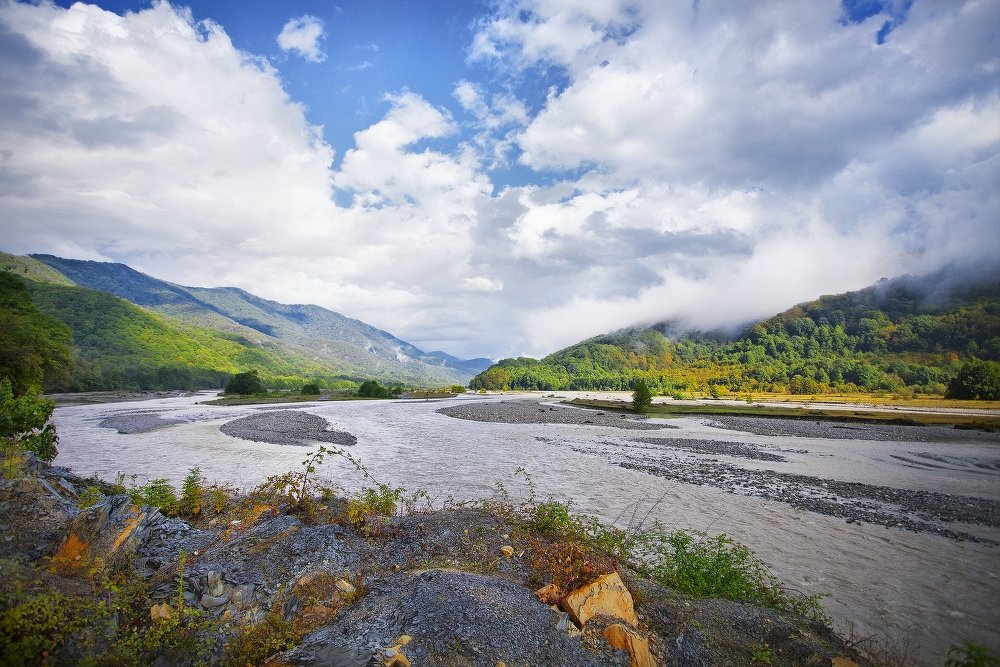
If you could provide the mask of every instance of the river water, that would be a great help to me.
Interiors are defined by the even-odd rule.
[[[270,475],[298,469],[309,448],[250,442],[222,434],[219,427],[233,419],[271,409],[303,410],[327,419],[333,429],[347,431],[359,438],[350,451],[368,467],[376,479],[413,490],[426,489],[436,504],[491,496],[500,481],[512,494],[527,493],[517,468],[529,472],[538,497],[571,501],[574,510],[624,525],[635,515],[670,526],[726,534],[751,547],[786,586],[805,593],[829,593],[824,605],[839,631],[859,637],[878,635],[909,644],[915,664],[942,664],[950,645],[966,640],[1000,651],[1000,527],[961,525],[963,531],[993,540],[993,544],[957,540],[937,535],[845,520],[792,507],[782,502],[731,493],[713,486],[684,483],[615,465],[615,454],[638,435],[745,443],[786,453],[780,463],[720,455],[703,457],[705,467],[714,462],[856,482],[1000,500],[1000,441],[975,437],[946,443],[828,439],[814,437],[764,436],[719,429],[703,418],[672,419],[670,431],[632,431],[592,425],[488,423],[455,419],[435,410],[467,401],[500,399],[467,396],[445,401],[355,401],[232,407],[199,405],[209,394],[135,402],[62,406],[53,415],[60,435],[58,465],[111,480],[119,472],[144,480],[164,477],[178,485],[190,467],[199,466],[208,481],[247,489]],[[154,415],[176,422],[144,433],[123,434],[100,425],[103,418]],[[364,481],[350,465],[334,456],[320,469],[319,474],[346,491],[357,490]],[[993,465],[907,465],[916,454],[934,456],[931,460],[989,462]]]

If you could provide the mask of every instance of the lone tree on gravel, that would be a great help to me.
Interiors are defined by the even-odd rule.
[[[647,413],[652,403],[652,392],[644,379],[638,379],[635,383],[633,393],[633,408],[635,412],[642,414]]]

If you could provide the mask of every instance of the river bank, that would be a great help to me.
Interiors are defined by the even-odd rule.
[[[868,665],[867,661],[807,611],[774,609],[785,597],[769,598],[771,607],[731,600],[690,597],[666,585],[602,548],[567,516],[553,523],[548,504],[512,504],[504,497],[470,506],[428,511],[400,502],[377,510],[361,497],[339,498],[297,476],[305,495],[291,496],[280,486],[265,485],[242,496],[201,488],[206,504],[182,511],[137,504],[111,484],[26,459],[18,476],[0,480],[6,539],[0,543],[0,614],[6,633],[0,640],[2,664],[152,664],[186,666],[200,663],[290,665],[494,666],[499,664],[580,667],[752,665],[765,655],[771,665]],[[759,567],[754,560],[737,555],[739,567]],[[81,509],[84,488],[95,503]]]
[[[844,632],[852,622],[856,635],[887,635],[921,645],[917,664],[941,664],[951,644],[965,639],[1000,648],[1000,619],[993,601],[998,593],[996,565],[1000,551],[994,546],[864,521],[847,523],[848,517],[825,514],[778,500],[736,492],[696,479],[673,479],[619,465],[637,457],[669,470],[682,464],[707,477],[731,464],[742,477],[759,470],[881,487],[1000,500],[996,473],[959,462],[998,458],[997,445],[987,441],[917,442],[913,440],[866,440],[864,430],[854,439],[766,435],[714,426],[711,419],[694,416],[652,421],[676,428],[638,431],[591,423],[593,412],[581,410],[577,423],[502,423],[458,419],[436,412],[437,408],[533,398],[528,396],[467,396],[444,401],[370,401],[308,404],[298,409],[326,419],[332,429],[353,433],[359,441],[349,449],[380,478],[413,490],[424,489],[438,505],[448,500],[487,497],[501,481],[515,495],[526,491],[514,476],[519,467],[530,472],[537,497],[570,500],[575,510],[623,525],[636,516],[668,525],[726,534],[752,547],[787,585],[806,593],[830,593],[824,604]],[[111,478],[119,471],[169,479],[178,485],[191,465],[200,465],[207,479],[245,488],[301,465],[303,449],[228,437],[219,430],[223,423],[276,408],[267,406],[219,407],[198,405],[204,396],[133,404],[57,408],[56,417],[62,438],[58,462]],[[122,436],[98,424],[108,416],[152,412],[182,422],[143,433]],[[780,462],[737,456],[735,450],[709,452],[704,443],[735,443],[786,459]],[[319,474],[349,493],[365,483],[340,465]],[[996,541],[1000,534],[996,528],[958,522],[949,527]],[[661,436],[688,446],[659,448],[635,439]],[[952,457],[946,467],[914,466],[905,460],[940,464],[919,454]],[[550,401],[552,407],[576,410]]]

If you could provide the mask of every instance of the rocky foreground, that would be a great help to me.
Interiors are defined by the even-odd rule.
[[[28,459],[18,475],[0,482],[0,664],[154,664],[307,665],[578,666],[806,665],[847,667],[865,663],[823,624],[753,605],[718,599],[692,599],[649,581],[610,558],[573,552],[558,533],[532,532],[509,501],[432,511],[399,510],[384,517],[356,500],[307,498],[299,493],[309,479],[291,474],[241,498],[216,491],[187,521],[139,506],[112,486]],[[101,491],[106,497],[84,510],[78,509],[83,492]]]

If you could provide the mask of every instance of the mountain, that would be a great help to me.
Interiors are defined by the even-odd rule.
[[[228,341],[248,345],[275,356],[266,363],[272,379],[284,375],[354,378],[376,378],[384,381],[423,386],[465,384],[475,373],[489,366],[489,360],[462,360],[440,352],[425,353],[416,347],[366,323],[314,305],[287,305],[264,299],[236,288],[198,288],[181,286],[154,278],[121,264],[66,259],[48,255],[22,257],[0,254],[0,266],[9,266],[18,275],[36,279],[32,284],[60,284],[93,290],[116,296],[159,316],[158,322],[190,332],[207,330]],[[77,294],[75,303],[85,302],[94,296],[85,298]],[[59,297],[72,301],[68,291]],[[39,295],[47,290],[34,289],[32,294]],[[230,364],[217,370],[229,372]],[[48,300],[49,309],[54,308],[55,301]]]
[[[538,360],[526,358],[502,360],[473,379],[472,388],[579,389],[630,389],[640,377],[663,392],[709,391],[714,394],[765,391],[815,394],[830,391],[896,391],[942,393],[966,359],[1000,360],[1000,277],[987,275],[977,282],[957,285],[943,273],[920,277],[904,276],[854,292],[820,297],[745,328],[735,336],[712,331],[679,333],[675,323],[625,329],[586,340]]]

